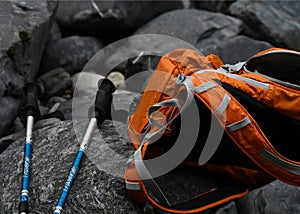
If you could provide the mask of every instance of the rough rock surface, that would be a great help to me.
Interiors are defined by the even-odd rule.
[[[241,29],[242,23],[241,21],[232,17],[217,13],[192,9],[185,9],[181,10],[177,10],[166,13],[160,16],[143,26],[134,33],[137,34],[162,34],[176,37],[185,41],[189,43],[197,48],[201,51],[205,47],[206,47],[218,44],[218,43],[229,39],[235,36],[239,33]]]
[[[80,170],[65,207],[65,213],[141,213],[140,209],[133,204],[129,199],[124,188],[122,175],[126,157],[132,152],[132,147],[117,134],[111,123],[106,123],[100,131],[102,137],[94,138],[94,143],[92,143],[90,152],[83,160]],[[79,145],[73,130],[73,125],[70,120],[69,122],[64,122],[56,123],[35,131],[34,136],[32,165],[30,189],[30,210],[34,213],[50,213],[54,207],[71,166]],[[17,213],[22,167],[23,137],[16,141],[4,152],[0,156],[0,172],[2,180],[0,185],[3,193],[0,197],[0,213]],[[115,148],[117,154],[123,155],[125,158],[116,160],[111,155]],[[110,175],[110,170],[120,174],[115,175]],[[85,129],[85,125],[83,122],[80,128]],[[98,170],[102,168],[106,170]]]
[[[216,0],[204,1],[192,0],[192,2],[196,8],[202,10],[206,10],[215,12],[228,13],[228,9],[230,5],[234,2],[236,1],[234,0]]]
[[[48,97],[58,96],[64,94],[66,89],[71,89],[73,85],[72,79],[70,78],[70,74],[65,71],[65,70],[61,68],[57,68],[53,70],[52,70],[41,76],[37,78],[37,83],[39,84],[43,98],[44,100]]]
[[[1,75],[0,84],[0,118],[1,122],[0,127],[0,136],[3,136],[17,115],[23,90],[24,82],[30,78],[34,78],[38,73],[40,61],[47,37],[52,17],[56,2],[52,1],[40,0],[42,1],[0,1],[0,13],[1,17],[0,22],[0,71]]]
[[[93,1],[61,1],[56,14],[56,19],[64,31],[65,34],[92,35],[102,38],[114,39],[121,38],[129,34],[138,27],[154,18],[160,14],[170,10],[182,8],[182,2],[177,1],[170,3],[166,1],[106,1],[95,0],[93,5]]]
[[[60,67],[66,70],[68,73],[73,74],[77,72],[80,72],[85,65],[103,46],[102,42],[94,37],[90,37],[70,36],[71,37],[66,37],[58,40],[52,43],[52,45],[47,48],[43,56],[42,65],[42,73],[47,72],[53,69]]]
[[[277,180],[261,188],[255,190],[251,192],[245,196],[237,202],[238,209],[240,213],[261,213],[259,214],[284,213],[291,214],[296,213],[300,213],[300,207],[298,202],[300,199],[300,187],[289,185],[278,180]]]
[[[292,49],[296,50],[300,50],[300,44],[298,40],[300,36],[300,18],[299,13],[300,9],[300,5],[298,1],[284,1],[280,0],[270,1],[262,1],[240,0],[230,5],[230,12],[235,16],[243,20],[246,25],[245,32],[252,37],[262,40],[267,41],[276,46],[286,47]]]
[[[255,40],[251,38],[244,36],[237,36],[235,37],[230,39],[226,41],[224,41],[219,44],[215,46],[210,47],[202,51],[206,55],[207,55],[212,53],[217,55],[221,58],[224,63],[233,64],[234,64],[240,61],[244,61],[251,57],[257,53],[266,49],[269,48],[273,47],[272,45],[266,42]]]

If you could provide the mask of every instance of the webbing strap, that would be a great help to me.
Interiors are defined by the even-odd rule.
[[[226,126],[226,128],[227,128],[229,132],[233,132],[238,130],[250,124],[251,122],[251,120],[247,117],[246,117],[241,120]]]
[[[157,126],[161,128],[162,126],[163,128],[163,124],[162,124],[157,121],[152,117],[152,113],[156,111],[162,107],[167,106],[171,107],[175,107],[179,109],[181,109],[181,106],[178,99],[177,98],[173,98],[168,100],[167,100],[156,104],[151,106],[148,111],[148,116],[150,125],[152,124]]]
[[[195,91],[199,94],[209,90],[210,89],[214,88],[216,85],[216,83],[209,81],[210,82],[206,82],[202,84],[195,88]]]
[[[140,190],[141,188],[139,183],[137,182],[132,182],[125,180],[126,188],[126,189],[131,190]]]
[[[231,100],[230,96],[227,94],[225,94],[223,98],[223,99],[220,104],[216,110],[216,114],[220,116],[224,113],[228,106]]]
[[[198,74],[202,74],[206,72],[214,72],[219,73],[234,79],[250,84],[263,89],[266,90],[270,89],[269,88],[269,84],[267,83],[260,82],[253,79],[249,78],[236,74],[228,73],[224,68],[220,68],[216,70],[210,69],[205,70],[201,70],[195,73]]]
[[[136,169],[139,176],[147,186],[151,187],[151,192],[157,200],[161,203],[168,204],[166,205],[171,206],[171,205],[167,198],[156,182],[155,182],[150,173],[147,169],[143,161],[142,156],[142,149],[146,142],[150,141],[159,133],[165,130],[170,123],[181,113],[184,111],[194,98],[194,86],[192,81],[192,77],[187,77],[183,75],[179,75],[176,83],[179,87],[183,85],[187,93],[186,99],[183,105],[181,106],[177,98],[173,98],[169,100],[161,102],[150,107],[148,113],[149,123],[156,125],[158,125],[159,129],[152,133],[151,132],[146,134],[139,148],[135,151],[134,156],[134,160]],[[173,106],[179,108],[179,113],[170,118],[166,124],[161,124],[157,121],[151,117],[151,114],[163,106]]]
[[[143,181],[145,183],[150,187],[151,191],[155,198],[157,200],[161,203],[166,204],[170,207],[170,203],[167,198],[162,191],[159,186],[152,177],[150,173],[147,169],[142,159],[142,154],[141,149],[138,149],[134,154],[134,160],[136,169],[139,176]],[[141,145],[139,148],[140,148],[143,146]]]
[[[284,160],[279,157],[276,156],[267,150],[265,149],[263,149],[259,154],[264,158],[275,165],[276,165],[282,169],[294,174],[300,176],[300,166],[295,164],[290,163]]]

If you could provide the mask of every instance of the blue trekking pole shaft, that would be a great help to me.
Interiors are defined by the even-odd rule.
[[[83,140],[78,151],[69,174],[62,191],[59,199],[55,208],[54,214],[60,214],[63,208],[66,201],[71,188],[73,184],[80,165],[82,158],[87,147],[91,140],[92,133],[93,133],[97,125],[97,119],[93,117],[90,121]]]
[[[112,101],[112,93],[114,92],[115,88],[114,84],[110,80],[106,79],[101,79],[98,83],[98,89],[95,101],[95,104],[90,107],[89,111],[89,115],[90,121],[79,149],[76,156],[69,174],[61,193],[60,197],[57,203],[53,214],[60,214],[62,211],[65,203],[69,194],[70,190],[73,185],[76,176],[79,169],[80,164],[83,157],[86,149],[90,143],[93,133],[97,126],[101,125],[105,119],[109,117],[110,108]]]
[[[24,153],[23,166],[22,184],[21,191],[21,196],[19,206],[19,213],[22,214],[27,214],[29,210],[29,192],[30,170],[31,161],[32,143],[32,132],[33,128],[34,120],[39,118],[39,112],[38,108],[37,101],[39,90],[38,86],[34,83],[30,82],[25,85],[26,101],[26,105],[23,111],[23,115],[24,121],[26,117],[26,136]]]

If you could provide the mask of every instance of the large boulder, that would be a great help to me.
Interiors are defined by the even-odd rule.
[[[230,5],[234,2],[236,1],[234,0],[208,0],[204,1],[192,0],[192,2],[196,8],[202,10],[206,10],[215,12],[228,13],[228,9]]]
[[[51,1],[42,0],[40,1],[0,1],[0,9],[1,17],[0,22],[0,70],[1,74],[0,85],[0,118],[1,122],[0,127],[0,136],[3,136],[10,126],[17,114],[23,94],[23,90],[24,82],[34,78],[37,74],[39,69],[40,61],[45,44],[47,39],[52,18],[55,9],[56,1]]]
[[[203,54],[207,55],[212,53],[217,55],[221,58],[224,63],[230,64],[234,64],[241,61],[246,61],[246,60],[259,52],[269,48],[273,47],[272,45],[267,42],[256,40],[253,39],[246,36],[237,36],[235,37],[230,39],[214,46],[211,46],[203,50]]]
[[[44,54],[41,66],[41,73],[45,73],[49,71],[60,67],[67,71],[68,73],[73,74],[77,72],[80,72],[87,62],[99,51],[104,47],[101,41],[93,37],[77,36],[69,36],[71,37],[66,37],[52,42],[46,49]]]
[[[82,162],[79,173],[72,188],[65,207],[65,213],[141,213],[141,210],[132,203],[127,196],[122,177],[126,159],[132,151],[132,147],[120,137],[112,123],[108,122],[103,125],[98,134],[93,139],[90,149],[87,153]],[[77,151],[79,147],[78,140],[75,135],[72,121],[67,122],[53,123],[43,128],[35,130],[34,134],[31,177],[30,184],[30,211],[36,213],[51,213],[57,201],[74,159]],[[9,146],[0,156],[0,172],[2,179],[1,185],[2,192],[1,197],[0,213],[17,213],[20,194],[24,138],[20,138]],[[85,122],[78,125],[84,132],[86,126]],[[113,156],[117,154],[124,158],[117,159]],[[124,127],[120,126],[118,130],[123,129],[124,134]],[[115,148],[117,151],[113,152]]]
[[[182,8],[182,4],[179,0],[171,3],[167,1],[106,1],[94,0],[96,1],[60,1],[56,16],[57,21],[63,29],[64,34],[89,35],[98,36],[109,40],[121,38],[127,35],[128,36],[133,30],[161,14],[174,9]]]
[[[300,206],[298,202],[300,199],[300,187],[289,185],[278,180],[277,180],[261,188],[255,190],[251,192],[245,196],[241,199],[239,199],[237,203],[240,213],[257,213],[261,214],[278,213],[285,213],[287,214],[300,213]]]
[[[217,13],[192,9],[185,9],[181,10],[177,10],[166,13],[160,16],[138,29],[134,34],[162,34],[172,36],[185,41],[199,49],[200,51],[207,47],[216,45],[221,42],[229,39],[239,34],[241,30],[242,22],[239,20],[232,17]]]
[[[300,33],[300,17],[299,13],[300,9],[300,5],[298,1],[284,1],[280,0],[270,1],[258,1],[244,0],[240,0],[230,5],[230,10],[231,14],[243,20],[245,24],[245,33],[254,38],[267,41],[276,46],[284,47],[297,50],[300,50],[300,45],[299,41]]]

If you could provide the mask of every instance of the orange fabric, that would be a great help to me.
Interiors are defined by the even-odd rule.
[[[144,129],[148,122],[148,117],[147,115],[149,107],[161,101],[168,99],[173,96],[174,90],[174,84],[179,73],[184,74],[188,76],[197,71],[201,69],[212,69],[215,67],[209,61],[217,57],[217,56],[204,57],[192,50],[186,49],[179,49],[174,51],[167,54],[161,58],[156,70],[150,79],[141,99],[139,104],[134,114],[130,117],[129,124],[129,135],[134,138],[134,145],[138,145],[137,138],[133,136],[136,132],[142,133]],[[219,61],[218,64],[222,64]]]
[[[207,73],[201,74],[211,79],[219,79],[221,82],[226,83],[244,92],[253,98],[262,103],[263,103],[269,107],[275,109],[283,114],[298,120],[300,120],[300,108],[297,107],[300,106],[300,90],[293,89],[279,84],[261,76],[261,75],[253,73],[243,73],[239,75],[241,76],[261,82],[269,84],[269,89],[265,90],[261,88],[255,86],[236,79],[233,79],[223,74],[219,73],[205,72]]]
[[[211,54],[207,56],[207,58],[210,63],[213,67],[215,69],[217,69],[224,65],[224,64],[220,58],[216,55],[212,54]]]

